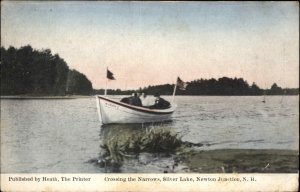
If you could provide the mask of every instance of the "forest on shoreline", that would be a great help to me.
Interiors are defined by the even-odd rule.
[[[66,62],[57,54],[53,55],[50,49],[36,50],[29,45],[18,48],[10,47],[7,49],[1,46],[1,95],[57,95],[76,94],[85,95],[92,94],[93,92],[92,84],[85,75],[73,69],[70,69]]]
[[[104,94],[104,89],[93,89],[91,81],[83,74],[73,69],[70,69],[66,62],[57,54],[52,54],[50,49],[46,49],[38,50],[34,49],[29,45],[18,48],[20,49],[11,46],[7,49],[1,46],[1,95],[9,96],[10,95],[50,96],[83,95]],[[268,89],[262,89],[254,82],[250,85],[242,78],[235,78],[223,77],[218,79],[198,79],[190,82],[186,82],[187,85],[185,90],[176,89],[176,95],[208,95],[219,96],[234,95],[238,96],[255,95],[299,95],[299,88],[289,88],[283,89],[275,83]],[[108,94],[113,95],[130,95],[134,92],[146,92],[150,95],[157,93],[164,95],[172,95],[175,84],[164,84],[145,87],[134,90],[108,89]]]
[[[193,95],[216,96],[239,96],[272,95],[299,95],[299,88],[288,88],[284,89],[280,87],[275,83],[268,89],[261,89],[253,82],[251,86],[242,78],[233,78],[223,77],[218,79],[203,79],[195,80],[190,82],[186,82],[187,85],[185,90],[176,89],[176,95]],[[107,92],[110,95],[130,95],[135,92],[145,92],[149,95],[154,95],[155,93],[159,93],[162,95],[172,95],[174,88],[174,84],[162,84],[164,85],[147,86],[149,87],[140,88],[137,90],[132,90],[108,89]],[[94,90],[94,94],[104,95],[104,89]]]

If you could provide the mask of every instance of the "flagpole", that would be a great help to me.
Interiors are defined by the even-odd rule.
[[[108,80],[106,78],[106,86],[104,95],[107,95],[107,84]]]
[[[175,96],[177,85],[177,78],[174,86],[174,87],[172,99],[172,102],[171,102],[173,105]]]
[[[107,66],[106,79],[106,85],[104,95],[107,95],[107,86],[108,80],[107,76],[108,68]]]

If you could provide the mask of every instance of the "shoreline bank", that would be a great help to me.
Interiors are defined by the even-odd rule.
[[[86,98],[90,98],[94,96],[77,95],[72,95],[70,96],[0,96],[0,99],[21,99],[19,100],[26,99],[73,99]]]
[[[262,149],[217,149],[219,150],[199,151],[192,151],[179,155],[179,160],[189,168],[189,172],[206,173],[299,173],[299,151],[295,150]]]

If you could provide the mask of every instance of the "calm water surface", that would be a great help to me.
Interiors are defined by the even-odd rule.
[[[88,161],[98,157],[101,152],[100,146],[104,140],[117,135],[144,130],[148,126],[136,125],[120,125],[102,126],[98,119],[94,97],[81,99],[24,100],[1,100],[1,173],[88,173],[107,172],[107,170],[96,166]],[[226,149],[230,148],[237,149],[293,149],[298,150],[299,132],[299,96],[277,96],[267,97],[267,103],[261,103],[262,97],[203,97],[177,96],[176,101],[178,107],[173,117],[173,121],[167,124],[151,125],[157,127],[162,126],[171,129],[179,134],[184,141],[205,144],[198,150]],[[119,172],[162,172],[164,166],[168,165],[171,160],[167,158],[148,158],[146,154],[140,156],[138,161],[126,162]]]

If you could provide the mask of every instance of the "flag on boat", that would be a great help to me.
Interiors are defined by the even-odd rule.
[[[111,80],[115,80],[114,75],[113,77],[114,74],[112,72],[107,69],[107,78]]]
[[[187,85],[188,84],[183,81],[178,77],[177,80],[177,85],[180,90],[185,90]]]

